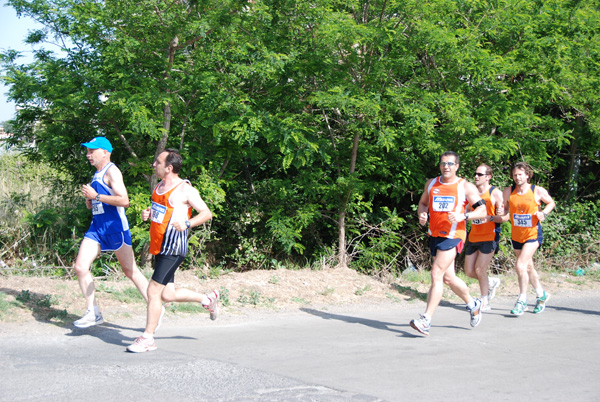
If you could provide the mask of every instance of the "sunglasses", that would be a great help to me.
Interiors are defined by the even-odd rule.
[[[451,167],[455,166],[457,164],[454,162],[440,162],[439,166],[440,165],[442,167],[446,166]]]
[[[488,175],[486,173],[482,173],[476,172],[475,175],[475,176],[479,177]]]

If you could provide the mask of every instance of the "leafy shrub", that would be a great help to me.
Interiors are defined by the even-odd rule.
[[[62,171],[51,165],[27,160],[23,155],[8,153],[0,156],[0,239],[0,244],[4,252],[2,258],[9,261],[20,261],[34,255],[38,265],[69,266],[76,255],[78,241],[89,223],[89,213],[82,199],[77,193],[77,189],[68,173]]]
[[[368,223],[364,218],[360,220],[348,231],[354,235],[349,244],[350,267],[366,274],[380,276],[387,274],[397,276],[406,269],[414,265],[425,268],[429,260],[428,251],[424,247],[425,232],[411,214],[406,214],[406,217],[401,217],[395,210],[391,211],[386,208],[382,208],[382,216],[376,224]]]
[[[535,254],[546,266],[568,271],[573,270],[580,266],[585,267],[590,265],[594,262],[600,261],[600,232],[598,228],[598,222],[600,218],[600,200],[595,202],[572,203],[567,205],[558,205],[542,224],[544,239],[542,253]]]

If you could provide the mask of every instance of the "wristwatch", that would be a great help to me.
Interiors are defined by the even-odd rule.
[[[100,194],[97,194],[97,196],[95,198],[96,201],[100,202]]]
[[[188,220],[186,220],[185,223],[188,229],[191,227],[191,222]]]

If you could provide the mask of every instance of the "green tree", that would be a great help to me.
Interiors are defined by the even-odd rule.
[[[210,248],[222,259],[244,266],[269,267],[276,259],[315,260],[335,249],[337,263],[343,265],[365,245],[347,241],[350,236],[363,239],[363,228],[390,221],[395,230],[403,230],[427,178],[439,174],[436,164],[439,154],[449,148],[460,153],[465,176],[481,161],[497,168],[499,185],[508,183],[508,167],[515,159],[530,162],[554,193],[566,196],[597,196],[599,135],[598,114],[598,2],[445,0],[423,1],[314,0],[139,1],[9,0],[18,13],[31,16],[47,28],[29,34],[29,43],[58,42],[66,56],[39,49],[33,64],[19,65],[17,52],[8,50],[2,55],[3,81],[11,85],[10,97],[24,107],[14,122],[15,142],[37,146],[23,149],[31,156],[67,166],[79,181],[89,175],[78,144],[100,133],[116,143],[115,159],[123,168],[128,186],[141,195],[157,183],[149,164],[167,146],[180,148],[186,159],[184,171],[217,213],[213,228],[221,240]],[[403,245],[395,239],[393,249]],[[380,241],[377,249],[388,250]]]

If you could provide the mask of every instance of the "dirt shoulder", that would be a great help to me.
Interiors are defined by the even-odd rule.
[[[214,279],[204,277],[203,272],[190,270],[176,273],[176,285],[203,293],[213,289],[221,290],[223,300],[219,322],[230,323],[280,313],[295,313],[306,307],[333,310],[368,309],[405,306],[412,306],[416,303],[424,303],[429,285],[404,278],[383,280],[362,275],[348,268],[336,268],[317,271],[303,270],[293,271],[284,269],[226,274]],[[50,322],[61,327],[67,327],[84,312],[85,306],[76,280],[17,276],[4,276],[0,275],[0,322],[11,323]],[[105,318],[114,323],[134,322],[141,325],[145,318],[145,304],[129,280],[122,276],[108,279],[96,279],[97,299]],[[600,283],[595,276],[576,277],[567,274],[541,273],[542,284],[552,294],[573,296],[600,289]],[[167,306],[167,317],[174,321],[185,321],[206,313],[195,306],[184,307],[175,304]],[[514,272],[500,275],[503,283],[497,294],[514,297],[519,293]],[[461,303],[446,286],[444,299]],[[472,295],[479,294],[478,286],[474,281],[469,283]]]

